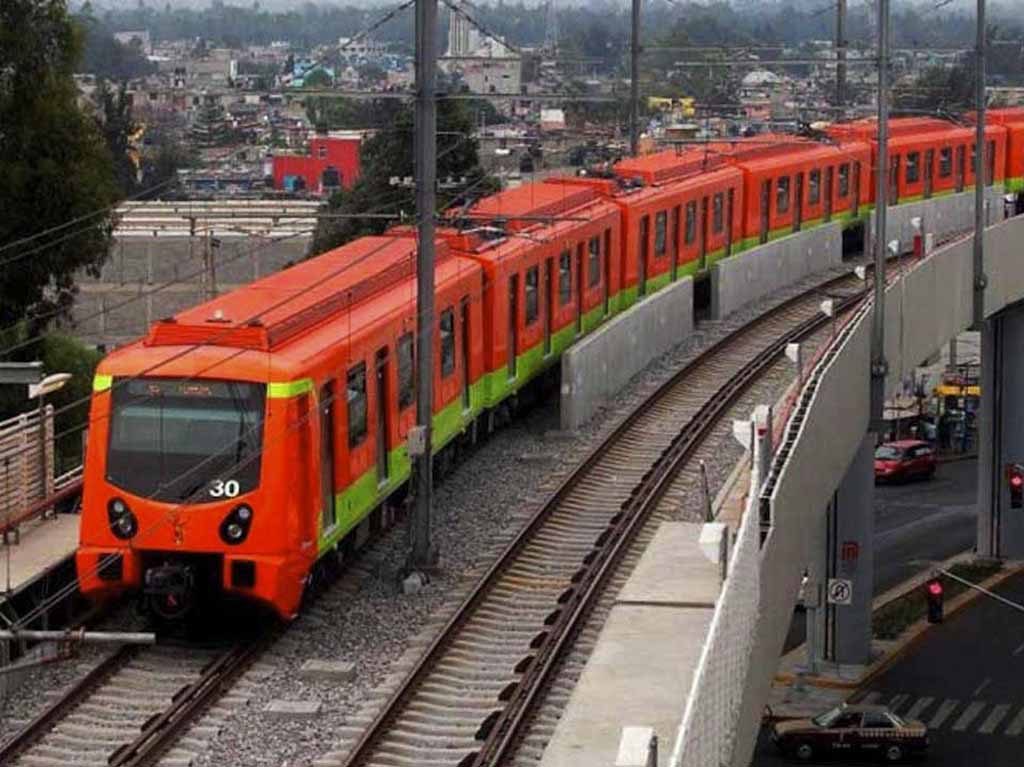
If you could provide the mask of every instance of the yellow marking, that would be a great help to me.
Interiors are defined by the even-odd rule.
[[[288,398],[312,391],[312,380],[307,378],[294,381],[282,382],[272,382],[268,384],[268,397],[273,398]]]
[[[110,375],[97,374],[94,376],[93,387],[93,392],[100,392],[108,390],[112,387],[112,383],[113,377]]]

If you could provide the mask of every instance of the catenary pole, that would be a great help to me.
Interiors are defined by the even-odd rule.
[[[836,35],[835,43],[837,60],[836,75],[836,106],[841,107],[845,104],[846,77],[846,51],[845,30],[847,6],[846,0],[837,0]]]
[[[639,75],[641,0],[632,0],[631,29],[631,39],[630,52],[631,56],[630,79],[630,152],[632,156],[637,156],[639,148]]]
[[[975,71],[976,129],[974,166],[975,178],[975,202],[973,256],[973,283],[974,289],[973,314],[974,326],[979,329],[984,319],[984,292],[987,281],[984,271],[984,244],[986,169],[985,112],[986,108],[985,71],[985,0],[977,0]]]
[[[411,543],[409,569],[419,571],[431,568],[436,563],[436,553],[432,539],[432,442],[434,279],[436,186],[436,72],[437,0],[416,0],[416,68],[415,143],[416,205],[418,220],[416,350],[416,433],[410,440],[410,452],[413,456],[413,511],[410,523]]]
[[[877,434],[883,432],[884,426],[882,419],[885,395],[885,379],[888,367],[884,349],[884,324],[885,312],[884,301],[887,236],[887,214],[889,185],[888,158],[889,25],[890,21],[889,0],[878,0],[878,143],[876,181],[875,235],[873,239],[875,269],[874,280],[874,302],[872,324],[871,375],[871,430]]]

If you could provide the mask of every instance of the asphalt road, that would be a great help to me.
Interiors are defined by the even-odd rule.
[[[976,527],[974,509],[977,475],[977,461],[971,459],[942,463],[932,480],[875,486],[875,503],[874,594],[881,594],[927,567],[916,562],[922,560],[943,560],[974,546]],[[795,615],[786,643],[786,652],[804,642],[805,624],[803,613]]]

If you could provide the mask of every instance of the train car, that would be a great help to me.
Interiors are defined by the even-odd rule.
[[[593,189],[552,183],[531,183],[487,197],[460,216],[453,226],[438,230],[456,252],[477,262],[486,276],[483,294],[485,379],[482,399],[487,408],[497,408],[557,361],[563,349],[619,311],[624,286],[621,279],[621,222],[618,207],[601,198]]]
[[[895,118],[890,122],[889,157],[889,204],[894,205],[967,190],[975,184],[974,164],[975,131],[937,118]],[[1006,166],[1006,130],[995,124],[986,127],[986,185],[1002,183]],[[864,119],[849,123],[832,125],[827,132],[834,137],[841,139],[858,139],[870,142],[873,169],[877,159],[877,119]],[[872,170],[868,197],[873,206],[875,200],[875,175]]]
[[[285,620],[296,615],[307,579],[318,562],[344,550],[371,525],[381,504],[402,486],[410,471],[405,439],[414,419],[415,241],[404,237],[366,237],[155,323],[146,337],[107,356],[97,369],[91,406],[77,570],[82,593],[93,598],[138,591],[153,614],[166,621],[179,620],[201,601],[238,597],[267,605]],[[437,245],[434,440],[436,450],[465,433],[483,408],[484,347],[481,287],[484,273],[474,260],[455,256],[442,240]]]
[[[1015,196],[1015,213],[1024,213],[1024,107],[990,109],[986,111],[986,120],[991,124],[1001,126],[1006,130],[1006,161],[1004,173],[1004,181],[1006,192]]]
[[[743,172],[744,197],[740,249],[747,249],[804,229],[832,221],[841,221],[846,227],[856,224],[865,212],[865,189],[870,173],[870,151],[866,143],[853,141],[830,144],[799,137],[770,134],[729,144],[722,142],[711,145],[711,149]]]

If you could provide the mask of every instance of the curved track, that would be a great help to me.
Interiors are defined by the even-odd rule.
[[[522,738],[522,727],[551,680],[552,675],[646,518],[665,497],[682,465],[732,403],[778,359],[786,344],[827,323],[819,308],[823,290],[844,295],[845,306],[859,300],[863,283],[845,276],[791,300],[722,340],[680,371],[633,411],[554,493],[483,578],[346,757],[346,766],[472,767],[502,764]]]

